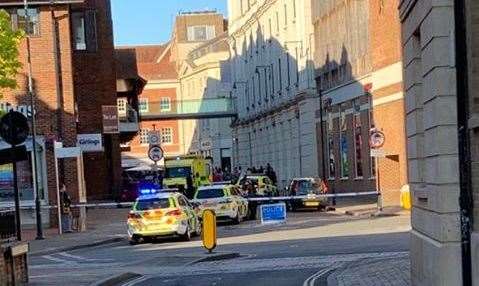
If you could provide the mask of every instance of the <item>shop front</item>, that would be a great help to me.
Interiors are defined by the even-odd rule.
[[[42,205],[47,205],[48,198],[45,143],[43,137],[37,137],[37,141],[36,149],[37,171],[34,170],[32,141],[31,137],[23,144],[27,147],[28,159],[17,163],[17,171],[20,202],[22,209],[21,215],[22,225],[27,228],[35,226],[35,208],[34,210],[36,196],[35,179],[37,180],[37,184]],[[14,207],[13,169],[13,164],[0,165],[0,209],[9,209]],[[49,215],[47,211],[43,209],[43,223],[49,224]],[[0,150],[9,149],[10,145],[0,139]]]

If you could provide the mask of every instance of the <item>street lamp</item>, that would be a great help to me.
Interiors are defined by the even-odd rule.
[[[33,87],[32,69],[31,54],[31,49],[29,25],[30,20],[28,10],[28,1],[24,0],[25,19],[27,32],[26,33],[27,58],[28,80],[28,91],[30,99],[31,113],[32,141],[32,158],[34,170],[33,182],[35,193],[35,202],[36,218],[37,234],[36,239],[40,240],[44,239],[43,232],[42,218],[41,213],[41,209],[40,192],[38,186],[37,158],[36,137],[35,98]]]

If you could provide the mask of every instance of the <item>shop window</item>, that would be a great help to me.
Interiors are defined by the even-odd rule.
[[[140,130],[140,144],[143,145],[148,145],[149,143],[149,135],[150,129],[145,128]]]
[[[139,101],[139,109],[140,113],[148,113],[149,111],[149,103],[147,98],[141,98]]]
[[[25,9],[21,8],[19,9],[14,9],[10,11],[11,18],[12,24],[14,29],[19,29],[25,31],[28,35],[33,36],[40,36],[40,31],[39,10],[36,8],[31,8],[27,10],[28,15],[27,17]]]
[[[363,145],[362,132],[362,124],[361,120],[360,103],[357,99],[354,103],[353,127],[354,134],[355,154],[355,177],[358,179],[363,177],[362,150]]]
[[[339,140],[340,148],[340,174],[342,179],[346,179],[349,178],[349,166],[348,151],[347,128],[347,122],[346,109],[345,105],[341,105],[340,108],[340,136]]]
[[[163,111],[170,111],[171,109],[171,99],[167,97],[164,97],[160,99],[160,110]]]
[[[172,144],[173,142],[173,132],[172,128],[166,127],[168,128],[162,128],[161,131],[161,140],[163,144]]]
[[[92,10],[88,10],[82,11],[73,12],[71,21],[73,33],[73,48],[78,51],[82,51],[95,52],[97,49],[97,34],[96,15],[96,11]]]

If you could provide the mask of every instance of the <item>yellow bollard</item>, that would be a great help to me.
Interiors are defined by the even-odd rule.
[[[412,208],[411,197],[409,186],[403,186],[400,191],[400,204],[404,209],[409,210]]]
[[[210,253],[215,249],[217,244],[216,221],[216,215],[214,211],[210,210],[206,210],[203,212],[203,216],[202,237],[203,245],[209,252]]]

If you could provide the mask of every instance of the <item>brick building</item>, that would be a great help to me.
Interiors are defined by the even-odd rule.
[[[163,148],[167,156],[195,153],[212,156],[217,166],[221,166],[221,162],[230,162],[232,141],[229,121],[222,119],[195,119],[195,112],[199,112],[206,100],[219,98],[229,94],[230,88],[221,89],[221,63],[229,58],[228,48],[225,35],[226,25],[222,15],[211,11],[182,13],[176,17],[170,41],[163,45],[118,47],[116,51],[118,62],[128,70],[128,72],[121,71],[123,77],[132,77],[135,73],[147,83],[138,94],[138,107],[134,106],[126,97],[119,94],[118,104],[120,113],[124,111],[127,103],[138,109],[140,118],[138,134],[123,142],[123,168],[127,168],[152,165],[147,155],[148,147],[148,133],[155,129],[161,132]],[[181,116],[188,112],[187,118]]]
[[[153,117],[166,113],[174,112],[177,95],[179,88],[179,83],[177,79],[177,73],[173,62],[171,62],[171,44],[164,45],[118,47],[116,51],[118,61],[123,63],[131,73],[135,73],[145,81],[145,85],[138,94],[138,108],[140,120],[138,132],[131,138],[123,143],[123,167],[127,168],[150,164],[148,157],[148,135],[149,131],[157,130],[162,133],[162,147],[167,155],[180,155],[183,151],[180,140],[180,133],[178,121],[172,120],[158,120]],[[126,98],[120,96],[118,103],[121,114]],[[126,62],[130,59],[129,63]]]
[[[37,174],[38,186],[42,195],[43,204],[56,203],[57,183],[54,168],[54,141],[60,142],[66,147],[79,147],[83,155],[83,168],[79,169],[76,161],[72,159],[59,160],[59,181],[65,183],[68,191],[74,200],[111,198],[118,187],[120,172],[120,159],[118,135],[102,134],[102,105],[116,105],[114,62],[111,10],[109,0],[69,0],[60,2],[36,1],[29,1],[30,8],[28,13],[30,26],[29,31],[31,41],[33,86],[36,99],[35,113],[37,124]],[[33,112],[27,94],[26,39],[20,45],[20,61],[25,64],[18,77],[18,89],[4,92],[4,96],[0,101],[0,108],[5,111],[13,109],[21,111],[31,118]],[[26,144],[31,157],[29,161],[20,163],[20,173],[22,205],[33,205],[34,194],[32,153],[32,141],[30,137]],[[24,29],[26,20],[22,1],[9,0],[0,2],[0,9],[5,9],[10,13],[14,27]],[[0,184],[0,188],[7,193],[11,193],[11,166],[0,166],[3,180]],[[7,196],[1,199],[0,206],[7,206],[11,204],[11,197]],[[83,144],[92,140],[96,142],[93,147]],[[31,216],[25,216],[24,223],[31,223]],[[0,148],[8,147],[4,142],[0,142]],[[78,191],[86,189],[86,194]]]
[[[323,97],[324,149],[322,145],[321,135],[317,137],[318,150],[324,150],[318,152],[319,174],[323,173],[322,162],[324,157],[325,175],[329,180],[331,188],[337,192],[360,191],[374,191],[379,186],[383,194],[383,203],[399,205],[400,189],[407,185],[407,169],[404,118],[404,102],[402,90],[401,52],[400,45],[400,25],[397,8],[398,1],[363,1],[346,1],[337,5],[335,1],[323,1],[315,4],[313,19],[315,27],[315,36],[316,48],[315,59],[317,82]],[[386,140],[383,147],[386,157],[375,159],[370,156],[369,138],[370,132],[374,128],[385,134]],[[319,109],[316,113],[317,123],[317,134],[321,134],[320,115]],[[333,33],[336,37],[330,37]]]

